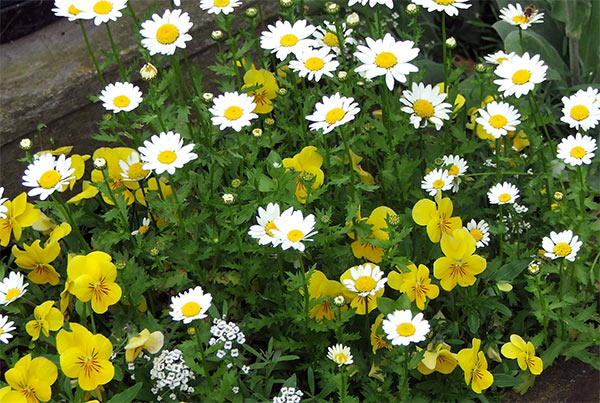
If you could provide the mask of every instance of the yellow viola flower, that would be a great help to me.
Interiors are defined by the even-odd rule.
[[[109,180],[109,185],[115,197],[123,197],[129,205],[133,203],[135,199],[133,193],[128,189],[139,189],[139,184],[134,181],[124,181],[121,174],[122,170],[119,163],[121,160],[126,161],[129,156],[133,153],[138,153],[133,149],[125,147],[110,148],[103,147],[96,150],[93,155],[94,160],[98,158],[105,158],[107,165],[107,172]],[[105,179],[102,170],[94,169],[91,174],[92,183],[105,182]],[[102,197],[105,202],[110,205],[114,205],[109,195],[102,193]]]
[[[0,403],[28,403],[28,399],[24,394],[12,389],[9,385],[3,388],[0,388]]]
[[[427,298],[434,299],[439,296],[439,287],[436,285],[431,283],[431,279],[429,277],[429,269],[424,265],[420,264],[418,268],[415,264],[410,264],[407,268],[411,271],[407,273],[401,273],[394,271],[388,275],[388,285],[392,288],[407,294],[408,297],[411,302],[416,301],[417,307],[421,310],[425,310],[425,302]]]
[[[81,192],[67,200],[67,203],[71,203],[78,204],[81,200],[93,198],[98,194],[99,190],[89,181],[82,181],[82,192]]]
[[[457,358],[457,354],[451,353],[450,346],[444,343],[439,343],[433,350],[433,344],[429,344],[421,362],[417,365],[417,370],[424,375],[428,375],[436,371],[444,374],[448,374],[452,373],[458,364]]]
[[[478,338],[472,338],[472,349],[462,349],[457,355],[457,359],[460,366],[464,373],[466,386],[470,384],[473,391],[478,394],[481,394],[483,390],[487,389],[493,384],[494,378],[492,374],[487,370],[488,366],[487,361],[483,352],[479,351],[481,342]]]
[[[34,309],[34,320],[29,321],[26,325],[26,332],[32,337],[32,341],[38,340],[41,331],[47,338],[49,335],[49,331],[56,331],[62,327],[64,320],[62,313],[58,309],[53,307],[55,301],[46,301]]]
[[[120,287],[115,281],[117,274],[116,266],[111,262],[111,256],[104,252],[96,251],[85,255],[79,255],[72,258],[68,263],[67,272],[68,276],[73,282],[73,288],[71,292],[82,302],[87,302],[91,300],[91,305],[94,312],[101,314],[107,311],[108,307],[118,302],[122,295],[122,291]]]
[[[346,299],[351,301],[351,307],[355,308],[357,314],[364,315],[378,307],[377,298],[381,297],[385,291],[384,287],[387,280],[382,270],[377,266],[371,263],[365,263],[365,264],[351,267],[341,275],[340,280],[344,287],[344,295]]]
[[[157,331],[150,333],[148,329],[143,329],[138,335],[129,339],[129,343],[125,346],[126,360],[129,363],[134,361],[144,348],[151,354],[157,353],[163,346],[164,342],[164,335],[159,331]]]
[[[340,282],[328,279],[324,273],[318,270],[315,270],[309,281],[309,285],[308,290],[310,299],[319,299],[325,297],[330,297],[332,300],[339,296],[344,296],[344,287]],[[334,320],[336,315],[334,310],[330,301],[327,300],[319,304],[310,309],[309,318],[314,318],[318,321],[322,321],[323,318],[330,320]],[[347,310],[347,306],[343,306],[341,310]]]
[[[70,302],[70,295],[73,293],[74,281],[68,278],[67,279],[65,283],[64,289],[60,294],[60,307],[61,313],[66,317],[64,318],[68,318],[68,315],[66,313],[68,307]]]
[[[35,209],[33,204],[27,202],[27,194],[24,192],[15,197],[12,201],[8,200],[3,204],[8,210],[5,214],[7,218],[0,218],[0,246],[7,246],[10,240],[12,233],[17,241],[21,238],[23,228],[32,226],[38,219],[40,215],[40,210]]]
[[[321,168],[323,162],[323,158],[318,152],[316,147],[312,146],[308,146],[303,148],[301,152],[297,154],[292,158],[285,158],[283,161],[283,165],[288,171],[292,169],[299,174],[296,179],[296,189],[295,194],[299,202],[304,204],[308,195],[305,187],[300,180],[301,177],[306,180],[311,180],[314,178],[311,188],[316,189],[324,183],[324,174]]]
[[[530,141],[529,141],[526,133],[522,130],[520,130],[517,134],[514,130],[513,132],[508,132],[508,136],[512,139],[512,144],[513,148],[516,152],[520,152],[530,145]]]
[[[464,96],[458,93],[454,101],[453,115],[456,116],[456,114],[465,104],[466,100]],[[448,96],[448,92],[444,90],[444,84],[442,81],[434,86],[439,90],[440,94],[444,93]]]
[[[16,259],[15,262],[16,265],[27,270],[31,270],[28,275],[29,280],[34,283],[42,285],[48,283],[55,286],[59,281],[60,275],[50,263],[56,259],[60,252],[60,245],[56,242],[48,243],[43,249],[40,245],[40,240],[35,240],[32,245],[23,244],[24,250],[20,250],[17,245],[13,245],[12,252]]]
[[[173,190],[171,186],[166,183],[166,179],[163,177],[160,178],[160,192],[159,189],[157,179],[152,177],[147,182],[147,187],[145,187],[143,192],[141,188],[137,189],[135,193],[135,198],[142,206],[147,206],[146,200],[144,196],[144,191],[147,195],[150,192],[157,192],[158,196],[162,199],[163,195],[165,199],[173,194]]]
[[[444,236],[441,241],[441,249],[445,256],[437,259],[434,263],[434,276],[441,281],[442,288],[447,291],[451,291],[457,284],[462,287],[472,286],[476,280],[475,275],[482,273],[487,268],[487,263],[484,258],[474,253],[476,249],[476,242],[472,235],[466,230],[460,228],[453,231],[451,236]]]
[[[51,385],[57,380],[58,372],[56,365],[46,358],[40,357],[32,358],[30,353],[17,361],[13,368],[9,369],[5,374],[5,379],[9,386],[15,391],[25,397],[28,403],[36,403],[39,401],[45,402],[50,400],[52,396]],[[10,390],[3,398],[8,402],[14,402],[7,399],[14,395]]]
[[[37,220],[32,224],[32,228],[36,231],[41,232],[45,235],[49,234],[56,226],[56,224],[47,216],[42,212],[40,210],[40,214]]]
[[[279,88],[274,74],[264,69],[256,70],[253,65],[244,75],[244,84],[241,89],[259,86],[259,88],[250,91],[246,94],[254,98],[254,102],[256,106],[253,112],[261,114],[265,114],[271,112],[273,109],[272,100],[276,98]]]
[[[46,246],[51,243],[56,242],[56,243],[71,233],[72,228],[70,224],[64,222],[54,228],[50,234],[48,239],[46,240],[45,245]]]
[[[36,153],[35,156],[38,157],[42,155],[47,153],[51,154],[55,156],[63,155],[68,156],[72,150],[74,146],[64,146],[53,150],[44,150]]]
[[[366,171],[359,165],[363,158],[356,154],[350,149],[352,167],[358,175],[360,180],[365,184],[369,185],[373,185],[375,182],[373,177],[370,173]],[[343,162],[348,163],[348,159],[346,155]]]
[[[381,206],[374,209],[368,218],[364,219],[360,217],[360,210],[358,214],[358,222],[366,221],[366,223],[372,225],[372,232],[365,241],[361,240],[357,233],[352,232],[348,234],[350,238],[355,239],[351,246],[354,256],[359,259],[364,258],[372,262],[377,263],[381,262],[384,253],[383,249],[368,242],[369,239],[375,239],[385,241],[389,240],[389,235],[387,231],[388,227],[387,218],[392,216],[396,216],[396,213],[390,208],[385,206]]]
[[[385,333],[379,331],[384,318],[384,315],[380,313],[375,320],[375,321],[371,327],[370,340],[371,340],[372,350],[373,354],[376,354],[377,350],[384,348],[391,350],[393,346],[387,342],[385,337]]]
[[[510,337],[510,342],[503,345],[500,352],[507,358],[512,359],[516,359],[520,369],[524,371],[529,369],[532,374],[539,375],[543,370],[543,362],[541,358],[535,356],[535,347],[530,341],[526,343],[520,335],[512,334]]]
[[[60,363],[63,373],[70,378],[77,378],[79,385],[83,390],[90,391],[96,389],[99,385],[103,385],[111,381],[114,376],[114,365],[109,361],[113,351],[113,347],[109,339],[101,334],[93,334],[83,326],[76,323],[70,323],[71,333],[63,329],[58,333],[56,340],[56,347],[60,356]]]
[[[453,209],[453,204],[450,198],[442,198],[440,191],[435,197],[435,202],[428,199],[419,200],[414,206],[412,210],[412,219],[419,225],[427,227],[427,233],[431,241],[435,243],[440,242],[443,234],[451,234],[454,229],[462,228],[462,221],[460,217],[452,217]]]

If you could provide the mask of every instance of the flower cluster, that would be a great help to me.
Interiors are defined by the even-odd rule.
[[[241,345],[244,344],[246,340],[245,335],[241,330],[237,324],[231,321],[227,322],[225,319],[215,318],[213,320],[213,324],[210,329],[210,332],[212,336],[209,341],[209,345],[220,344],[221,347],[216,353],[217,358],[221,359],[226,357],[228,353],[232,358],[235,358],[239,356],[239,349],[234,347],[234,342]]]
[[[154,358],[153,362],[153,366],[150,372],[150,378],[154,383],[151,392],[158,396],[164,388],[173,391],[178,390],[183,393],[193,393],[194,388],[187,384],[196,378],[193,372],[185,363],[182,352],[178,349],[172,350],[164,350],[159,356]]]
[[[273,403],[299,403],[302,399],[303,393],[301,390],[294,387],[285,387],[285,386],[281,388],[278,396],[273,397]]]

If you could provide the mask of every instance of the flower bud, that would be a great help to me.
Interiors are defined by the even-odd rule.
[[[275,124],[275,120],[271,118],[266,118],[264,121],[265,124],[271,126],[273,126]]]
[[[27,138],[20,140],[19,146],[22,150],[27,151],[31,149],[33,145],[32,141],[28,138]]]
[[[409,3],[405,8],[405,11],[408,15],[413,16],[417,15],[419,13],[420,9],[417,5],[413,3]]]
[[[337,73],[337,78],[342,82],[346,80],[348,76],[348,74],[347,72],[342,70]]]
[[[107,167],[107,162],[105,158],[100,157],[95,159],[93,164],[95,169],[102,170]]]
[[[343,295],[339,295],[334,298],[334,304],[337,306],[343,306],[345,303],[345,299]]]
[[[255,7],[251,7],[247,9],[245,13],[247,17],[252,18],[256,17],[258,13],[258,11]]]
[[[210,93],[211,92],[207,92],[202,94],[202,98],[204,103],[208,104],[212,103],[212,102],[214,98],[214,94]]]
[[[286,88],[281,88],[278,90],[278,94],[281,96],[283,96],[287,95],[287,91],[288,92]]]
[[[294,6],[294,1],[292,0],[280,0],[280,6],[285,9]]]
[[[564,196],[562,192],[558,192],[558,191],[554,193],[554,198],[556,201],[560,201],[562,200]]]
[[[142,78],[143,79],[147,81],[151,80],[156,77],[156,76],[158,72],[157,68],[152,64],[150,63],[146,63],[140,70],[140,74]]]
[[[211,36],[211,37],[213,40],[218,41],[222,40],[224,36],[223,32],[219,30],[214,30],[216,31],[212,31]]]
[[[551,210],[557,210],[559,207],[558,203],[552,203],[551,206]]]
[[[359,15],[355,12],[353,12],[346,17],[346,24],[349,28],[353,28],[358,26],[360,23],[360,19]]]
[[[155,247],[150,250],[150,255],[154,257],[158,256],[159,252],[158,248]]]
[[[233,204],[234,200],[235,202],[235,197],[233,194],[227,193],[225,194],[223,194],[222,198],[224,203],[227,205]]]
[[[256,128],[252,130],[252,133],[255,138],[260,138],[262,136],[263,132],[263,130],[259,128]]]
[[[241,184],[241,180],[236,178],[231,181],[231,186],[234,188],[238,188]]]
[[[527,268],[529,273],[533,275],[535,275],[540,272],[540,267],[536,260],[534,260],[530,262]]]
[[[332,2],[329,2],[325,3],[325,10],[328,14],[333,15],[337,14],[340,10],[340,6],[336,3]]]
[[[477,63],[474,67],[475,71],[476,71],[480,73],[486,72],[487,68],[487,66],[482,63]]]
[[[446,39],[446,47],[450,49],[452,49],[456,48],[457,44],[456,40],[454,37],[450,37]]]

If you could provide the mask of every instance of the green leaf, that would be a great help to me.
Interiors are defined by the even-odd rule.
[[[467,319],[467,324],[472,334],[476,334],[479,328],[480,324],[480,319],[477,313],[471,313],[469,317]]]
[[[113,396],[107,403],[129,403],[133,401],[144,384],[140,382],[141,383],[137,383],[124,391]]]
[[[518,378],[505,374],[494,374],[494,385],[500,388],[512,387],[521,384],[523,381],[523,379]]]
[[[522,260],[513,261],[506,264],[502,266],[496,270],[487,270],[482,273],[481,277],[485,279],[494,280],[498,282],[510,282],[513,280],[527,268],[530,259],[520,259]]]
[[[540,355],[543,361],[545,369],[546,368],[553,364],[554,360],[560,355],[563,350],[563,348],[569,344],[566,340],[555,339],[549,348],[543,353]]]
[[[522,49],[520,44],[519,31],[517,30],[509,33],[504,41],[504,47],[507,52],[515,52],[522,55],[526,50],[532,56],[538,53],[544,62],[549,68],[547,76],[548,80],[560,80],[560,73],[567,70],[565,65],[558,51],[544,38],[535,32],[528,30],[522,32],[525,50]]]
[[[380,312],[386,315],[393,312],[395,310],[395,306],[396,302],[392,299],[385,297],[380,297],[378,298],[377,299],[377,306]]]

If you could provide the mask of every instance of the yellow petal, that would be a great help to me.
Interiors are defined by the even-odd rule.
[[[419,225],[426,226],[430,221],[438,216],[437,210],[435,202],[428,199],[422,199],[417,202],[414,206],[412,210],[412,217],[415,222]]]

